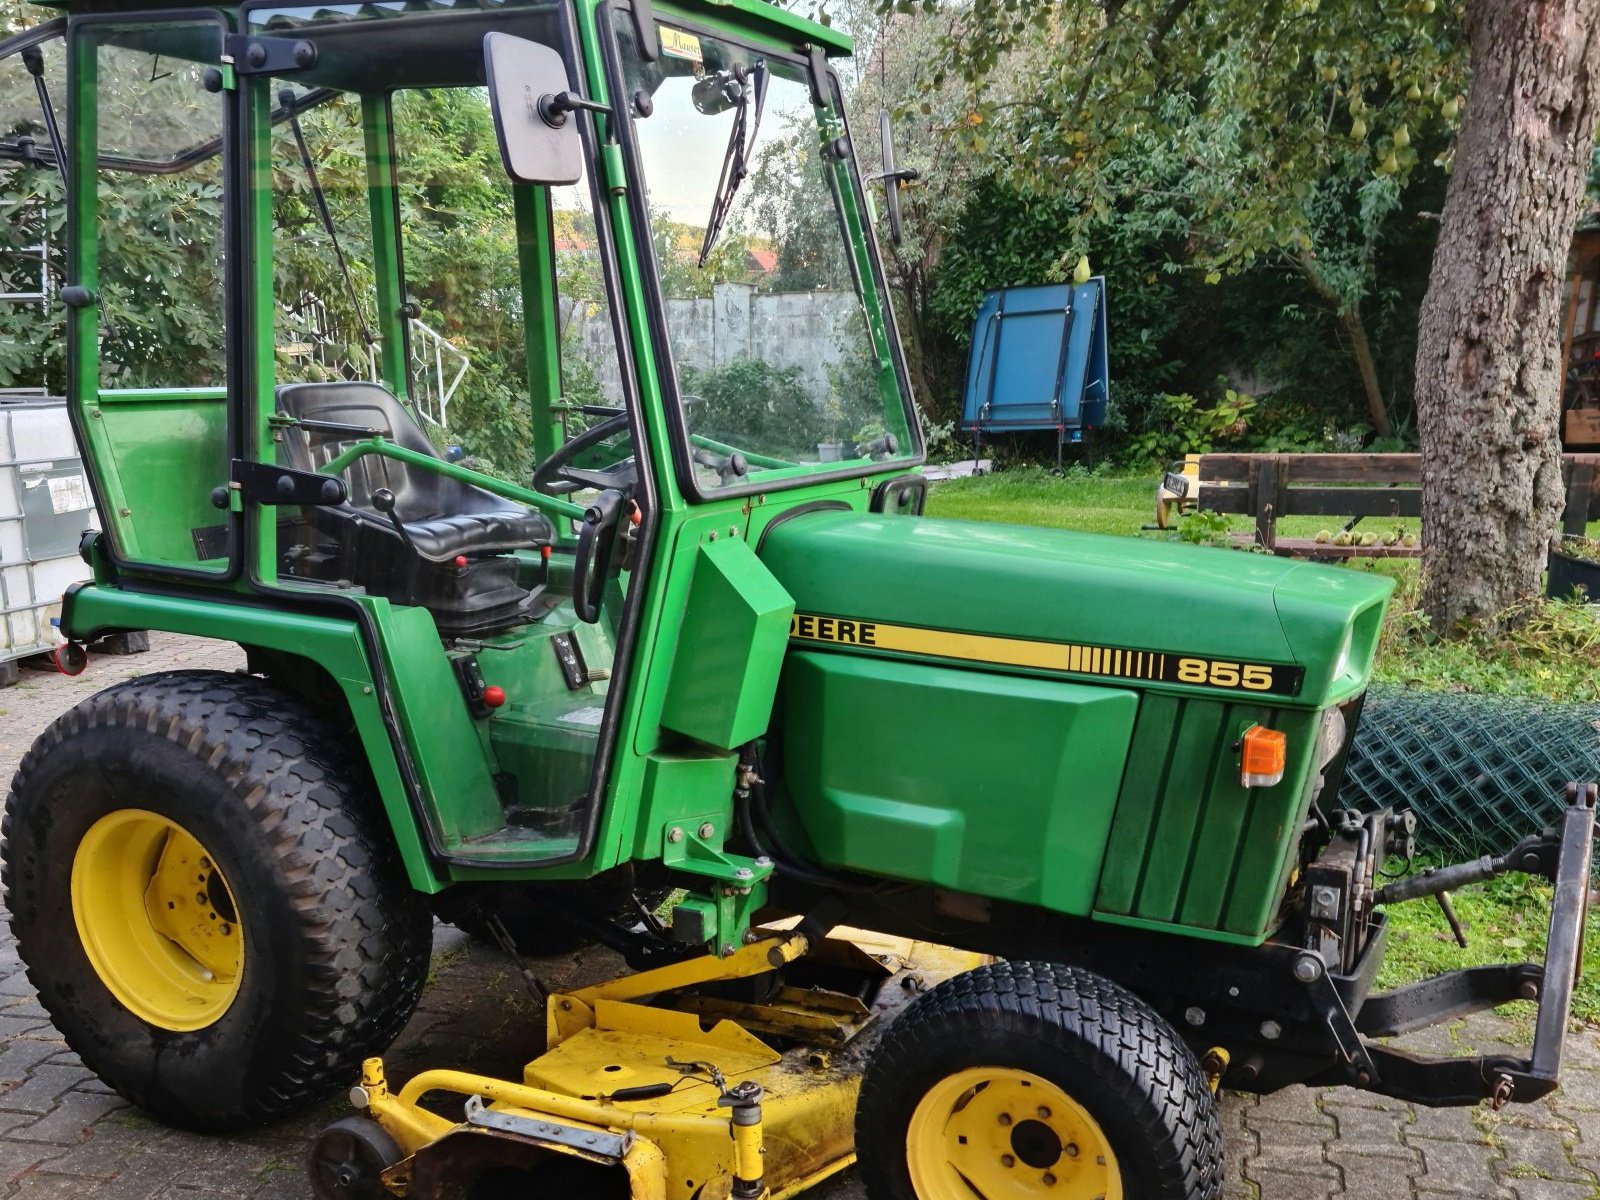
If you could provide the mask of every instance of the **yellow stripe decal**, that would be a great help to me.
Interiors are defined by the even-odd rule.
[[[941,630],[802,613],[792,617],[790,640],[974,663],[1187,685],[1258,694],[1297,695],[1303,683],[1304,669],[1297,666],[1245,662],[1078,644],[1039,641]]]

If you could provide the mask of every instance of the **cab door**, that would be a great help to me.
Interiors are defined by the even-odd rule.
[[[226,221],[234,157],[228,131],[230,94],[221,88],[225,18],[204,9],[175,14],[72,17],[69,29],[68,182],[67,331],[67,397],[114,561],[129,570],[177,577],[226,578],[236,573],[235,532],[227,514],[213,505],[213,493],[227,484],[234,435],[229,403],[236,390],[227,301],[232,263]]]

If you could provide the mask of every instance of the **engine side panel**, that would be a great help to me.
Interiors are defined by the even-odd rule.
[[[821,863],[1084,915],[1092,910],[1139,703],[1135,691],[838,653],[801,651],[790,654],[782,683],[782,781]]]

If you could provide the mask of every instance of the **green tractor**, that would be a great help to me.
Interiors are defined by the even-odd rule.
[[[67,0],[67,15],[0,43],[6,160],[60,177],[67,203],[67,399],[104,529],[82,543],[94,578],[65,597],[61,629],[74,642],[144,628],[238,643],[249,670],[155,674],[110,687],[59,718],[21,762],[5,810],[4,881],[14,934],[42,1003],[81,1059],[130,1100],[174,1125],[225,1132],[271,1120],[349,1086],[360,1112],[329,1127],[310,1157],[318,1197],[555,1194],[698,1200],[792,1195],[857,1160],[876,1200],[1057,1197],[1200,1200],[1220,1194],[1223,1148],[1214,1091],[1335,1083],[1431,1105],[1535,1100],[1555,1088],[1584,925],[1596,791],[1573,787],[1561,823],[1490,859],[1385,883],[1386,865],[1411,853],[1407,814],[1340,811],[1338,793],[1391,584],[1366,574],[1221,551],[923,517],[922,447],[874,228],[879,207],[896,237],[901,169],[884,120],[881,176],[863,176],[834,68],[849,40],[757,0],[247,0],[210,7]],[[618,948],[636,973],[546,1001],[549,1048],[517,1081],[432,1070],[391,1091],[380,1059],[422,991],[435,916],[529,955],[590,941]],[[1374,994],[1387,928],[1384,907],[1510,870],[1555,881],[1547,961],[1477,968]],[[1419,1059],[1386,1037],[1517,998],[1539,1001],[1530,1055]],[[448,452],[446,355],[471,351],[465,382],[517,380],[484,463]],[[208,304],[182,354],[158,352],[179,297]]]

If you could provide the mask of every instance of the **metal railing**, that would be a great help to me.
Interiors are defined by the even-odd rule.
[[[282,305],[279,350],[305,362],[314,362],[320,371],[349,379],[363,378],[377,383],[381,377],[377,343],[362,346],[352,345],[352,339],[340,337],[323,299],[307,292],[294,305]],[[443,431],[448,428],[448,406],[471,366],[470,356],[425,322],[414,318],[409,321],[410,399],[419,416]]]

